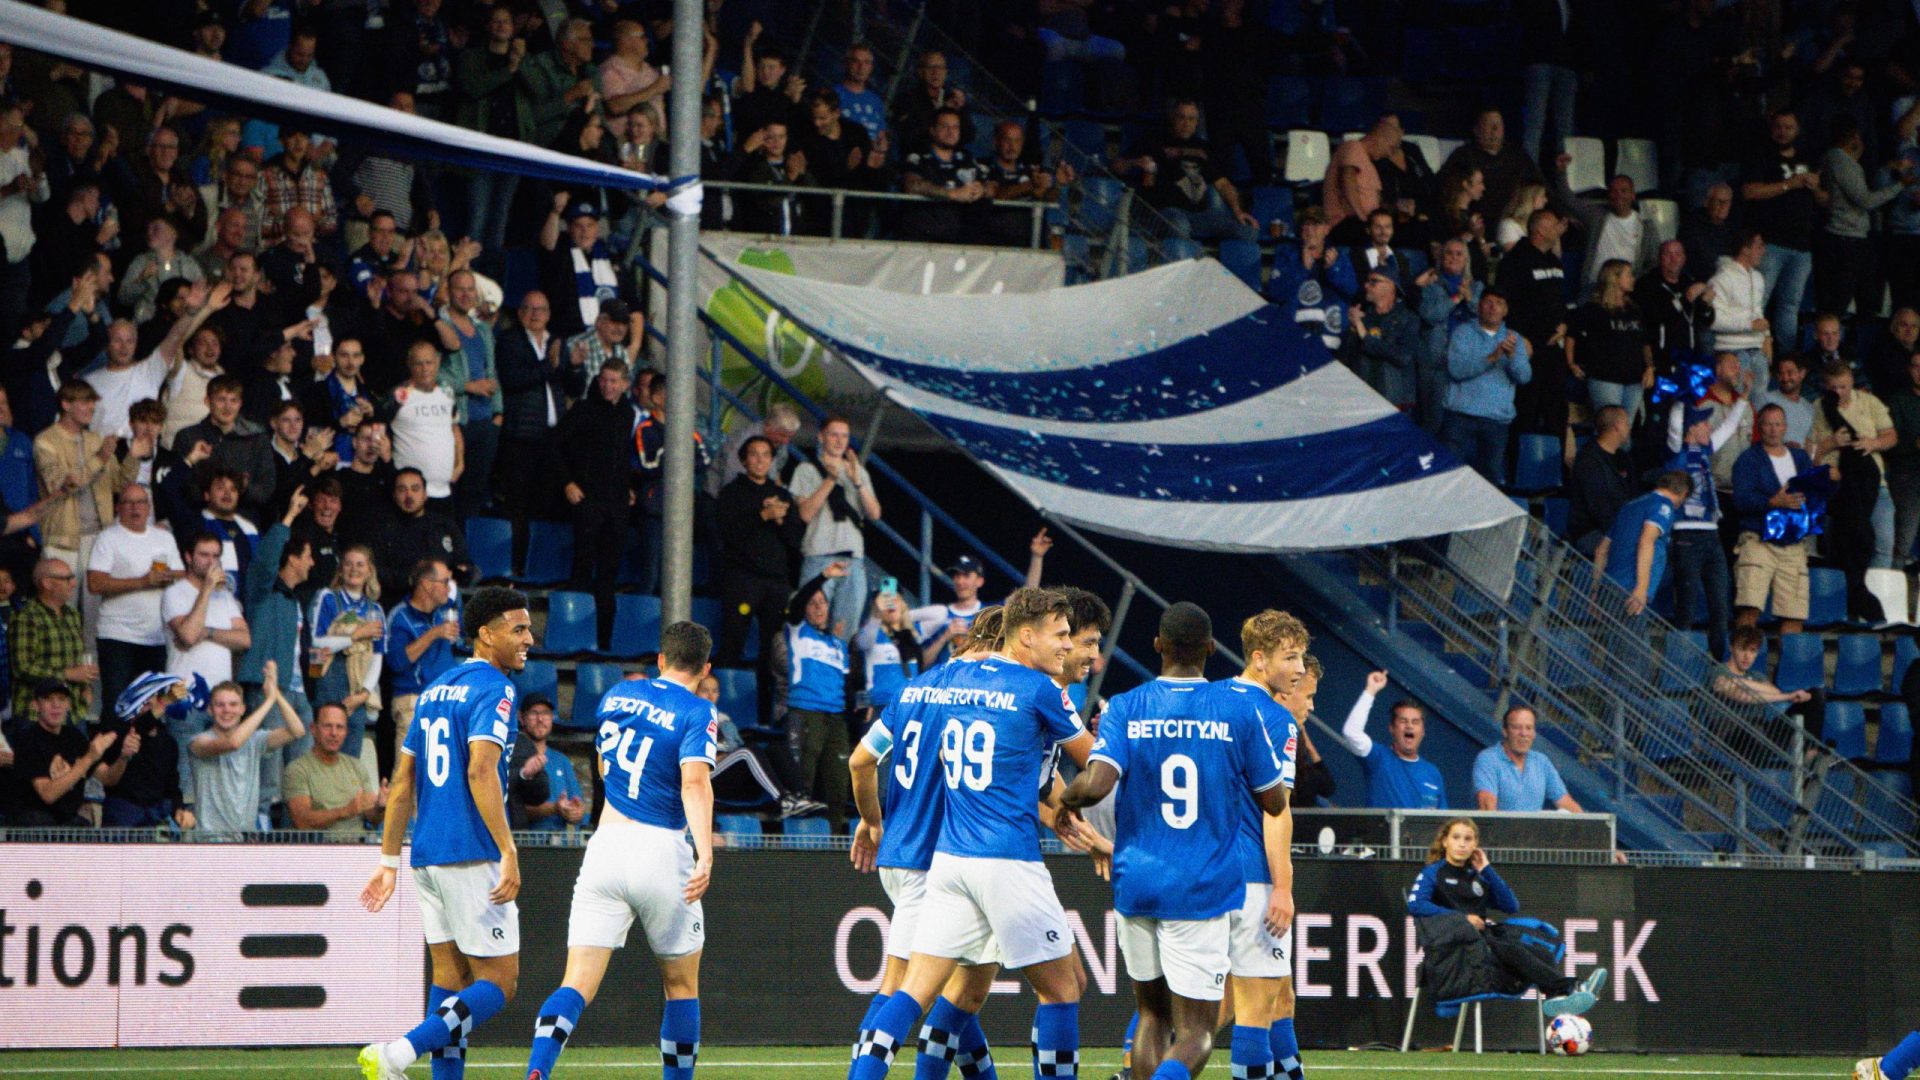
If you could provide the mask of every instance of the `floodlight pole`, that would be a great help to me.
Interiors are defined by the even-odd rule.
[[[696,287],[699,238],[698,214],[670,214],[667,331],[667,440],[664,448],[663,529],[661,595],[664,623],[691,619],[691,604],[697,414],[696,379],[700,350]],[[671,62],[674,81],[669,97],[669,175],[674,178],[697,176],[700,170],[704,8],[702,0],[675,0]]]

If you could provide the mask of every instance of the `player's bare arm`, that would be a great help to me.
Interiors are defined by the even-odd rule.
[[[490,902],[497,905],[509,903],[517,896],[520,884],[517,851],[506,818],[504,793],[499,780],[499,761],[503,747],[489,740],[477,738],[469,741],[468,788],[474,804],[501,854],[499,883],[489,894]]]
[[[878,846],[883,832],[882,811],[879,795],[878,770],[879,760],[863,742],[856,746],[848,761],[852,790],[860,820],[855,832],[850,851],[850,861],[859,872],[868,873],[875,870]]]
[[[695,851],[695,863],[689,875],[684,894],[687,904],[699,900],[710,884],[713,862],[712,828],[714,799],[711,778],[712,766],[705,761],[688,761],[681,764],[681,799]]]
[[[361,894],[361,903],[371,913],[377,913],[384,907],[394,892],[400,859],[415,801],[414,774],[415,757],[403,748],[392,772],[383,827],[381,864]]]

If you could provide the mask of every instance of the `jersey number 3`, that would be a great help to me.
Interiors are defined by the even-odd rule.
[[[958,790],[962,784],[974,791],[984,791],[992,784],[993,761],[996,738],[995,729],[986,720],[976,720],[963,726],[956,718],[946,725],[941,735],[941,754],[948,788]]]
[[[895,780],[904,790],[911,790],[916,779],[918,770],[920,745],[923,728],[921,721],[915,720],[906,724],[901,733],[899,744],[900,749],[899,760],[894,769]]]

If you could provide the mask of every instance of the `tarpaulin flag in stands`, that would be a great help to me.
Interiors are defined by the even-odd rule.
[[[1185,547],[1262,552],[1342,548],[1477,529],[1520,517],[1521,511],[1331,357],[1318,332],[1268,304],[1213,260],[1188,260],[1115,280],[1014,296],[911,296],[730,267],[783,312],[835,347],[863,376],[957,444],[1035,507],[1110,534]]]

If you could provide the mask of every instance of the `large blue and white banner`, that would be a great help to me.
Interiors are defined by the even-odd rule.
[[[735,265],[730,270],[843,356],[862,376],[949,438],[1035,507],[1105,533],[1178,546],[1260,552],[1351,547],[1478,529],[1519,518],[1521,511],[1333,359],[1314,328],[1261,299],[1215,261],[1196,259],[1109,281],[1024,294],[917,296],[811,280]]]

